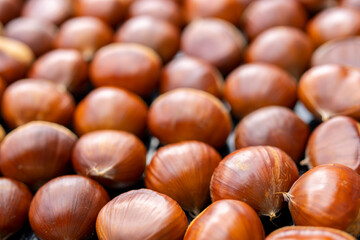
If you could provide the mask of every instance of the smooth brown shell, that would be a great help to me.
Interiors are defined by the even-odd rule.
[[[360,11],[360,2],[357,0],[340,0],[340,5],[346,7],[354,8],[355,9],[359,9]]]
[[[19,16],[23,3],[23,1],[21,0],[1,0],[0,3],[0,22],[3,24],[5,24],[15,18]]]

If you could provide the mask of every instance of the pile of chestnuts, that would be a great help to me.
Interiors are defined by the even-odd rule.
[[[0,0],[0,240],[87,240],[251,240],[312,239],[351,240],[360,239],[360,0]]]

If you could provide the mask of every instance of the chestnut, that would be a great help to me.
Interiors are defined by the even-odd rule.
[[[7,87],[7,85],[4,79],[0,76],[0,104],[1,104],[4,92]]]
[[[289,203],[289,209],[295,225],[304,226],[317,226],[334,228],[346,231],[356,236],[360,233],[359,224],[360,204],[360,175],[355,171],[343,165],[337,164],[327,164],[318,166],[304,173],[292,186],[288,193],[284,193],[284,197]]]
[[[156,240],[165,239],[182,240],[188,224],[186,216],[182,209],[174,200],[167,196],[148,189],[141,189],[139,190],[133,190],[122,194],[116,197],[104,206],[101,210],[96,221],[96,230],[99,240],[122,239],[142,240],[147,239]]]
[[[349,7],[355,9],[359,9],[360,11],[360,2],[357,0],[340,0],[340,6]]]
[[[298,98],[314,116],[324,121],[336,115],[344,115],[359,119],[360,119],[360,96],[358,93],[360,90],[360,70],[351,67],[336,65],[323,65],[314,67],[307,71],[301,78],[298,87]],[[343,101],[345,97],[347,101]]]
[[[31,201],[33,196],[27,186],[22,183],[12,179],[3,177],[0,177],[0,239],[7,239],[11,235],[16,232],[20,230],[27,220],[28,213]]]
[[[66,48],[75,49],[79,50],[82,54],[84,59],[88,61],[92,59],[95,52],[100,48],[108,44],[112,41],[113,34],[113,30],[107,24],[100,20],[94,17],[77,17],[68,20],[62,24],[56,37],[54,44],[56,48]]]
[[[336,0],[295,0],[301,3],[310,13],[313,13],[317,11],[321,11],[321,10],[326,8],[329,7],[333,6],[337,4]]]
[[[0,124],[0,144],[4,138],[6,134],[4,129]]]
[[[63,85],[71,92],[76,94],[81,91],[86,83],[87,83],[88,67],[86,62],[83,58],[80,52],[74,49],[55,49],[45,54],[36,60],[31,67],[28,73],[28,78],[40,78],[49,80]]]
[[[34,55],[32,51],[28,46],[21,42],[10,38],[0,36],[0,75],[8,84],[13,82],[24,77],[34,59]]]
[[[69,175],[56,178],[43,185],[36,193],[31,203],[29,213],[29,221],[32,229],[39,238],[46,240],[75,239],[88,239],[94,234],[97,215],[101,209],[110,199],[108,194],[102,186],[96,182],[86,177],[74,175]]]
[[[289,190],[292,185],[299,177],[299,173],[295,163],[286,153],[276,147],[262,146],[249,147],[238,150],[228,155],[223,159],[215,170],[210,184],[211,196],[213,202],[223,199],[231,199],[243,201],[248,204],[260,215],[268,216],[272,219],[275,218],[279,210],[284,207],[285,203],[281,193]]]
[[[131,43],[113,43],[102,48],[96,53],[90,67],[90,73],[91,81],[95,87],[106,86],[112,86],[127,89],[141,96],[148,96],[155,88],[159,80],[161,68],[161,60],[157,53],[150,48],[139,44]]]
[[[53,122],[63,125],[69,125],[71,121],[73,113],[75,109],[75,102],[71,94],[67,92],[65,87],[47,80],[39,79],[23,79],[12,84],[4,91],[1,108],[2,115],[7,125],[14,128],[29,122],[37,120]]]
[[[160,140],[160,142],[167,144],[188,140],[198,140],[209,144],[217,148],[224,146],[227,138],[232,129],[232,123],[230,115],[228,111],[219,99],[208,93],[199,90],[191,89],[176,89],[161,95],[151,104],[148,115],[148,128],[151,134]]]
[[[0,3],[0,23],[5,24],[6,24],[13,19],[19,16],[20,14],[23,3],[22,0],[1,0]]]
[[[310,62],[313,50],[313,45],[309,37],[305,33],[298,29],[293,27],[280,26],[271,28],[259,34],[249,46],[246,52],[245,57],[246,62],[261,62],[270,63],[279,66],[293,75],[293,76],[298,77],[305,71]]]
[[[244,117],[237,126],[235,132],[235,145],[237,149],[252,146],[267,145],[277,147],[285,152],[297,163],[303,155],[310,130],[306,123],[303,122],[294,112],[287,108],[278,106],[269,106],[257,110]]]
[[[275,65],[263,63],[251,63],[249,64],[245,64],[237,68],[230,73],[226,79],[224,90],[224,99],[230,104],[232,112],[236,117],[240,118],[262,107],[273,105],[275,105],[293,108],[297,100],[296,83],[296,79],[282,69]]]
[[[180,143],[170,144],[160,148],[155,154],[146,169],[145,180],[146,187],[155,191],[165,194],[178,202],[183,209],[190,212],[191,216],[197,216],[210,200],[210,182],[213,172],[221,160],[220,154],[212,147],[204,143],[196,141],[185,141]]]
[[[262,32],[273,27],[278,26],[289,26],[301,29],[303,29],[306,23],[307,17],[306,11],[301,4],[296,1],[280,0],[274,0],[270,1],[264,0],[255,1],[246,8],[243,14],[242,24],[247,37],[250,39],[253,39]]]
[[[124,89],[109,87],[101,87],[90,92],[77,106],[75,110],[73,123],[75,131],[79,136],[89,132],[97,130],[108,129],[121,130],[129,132],[141,137],[145,131],[148,107],[142,99],[136,95]]]
[[[223,87],[223,79],[219,71],[215,67],[203,60],[189,56],[183,55],[175,58],[164,67],[162,71],[160,83],[159,88],[160,93],[164,93],[178,88],[192,88],[205,91],[221,99]]]
[[[246,43],[245,39],[241,32],[230,23],[222,20],[213,18],[214,19],[201,19],[191,22],[183,31],[181,39],[181,50],[188,55],[200,58],[212,64],[220,70],[224,74],[228,73],[240,64]],[[209,1],[203,1],[207,3]]]
[[[1,150],[0,169],[4,176],[18,180],[28,185],[33,189],[37,188],[47,181],[66,172],[70,162],[71,152],[77,138],[71,131],[64,127],[55,123],[34,121],[21,126],[12,131],[6,136],[1,144]]]
[[[261,222],[257,214],[250,206],[243,202],[235,200],[225,199],[227,200],[220,200],[213,203],[208,207],[197,217],[192,221],[185,234],[184,240],[200,240],[213,239],[230,240],[234,239],[251,240],[263,240],[265,237],[265,233]]]

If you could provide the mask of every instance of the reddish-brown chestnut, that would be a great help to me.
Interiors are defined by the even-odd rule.
[[[1,0],[0,3],[0,23],[5,24],[11,20],[19,16],[23,3],[23,1],[21,0]]]
[[[340,5],[345,7],[349,7],[355,9],[359,9],[360,11],[360,2],[357,0],[340,0]]]
[[[290,189],[293,183],[297,180],[299,173],[295,163],[287,154],[278,148],[265,146],[259,146],[255,147],[250,147],[235,151],[224,158],[214,172],[211,182],[211,197],[214,202],[223,199],[233,199],[242,201],[250,205],[258,214],[271,217],[270,219],[275,218],[278,211],[284,207],[285,203],[281,193],[286,192]]]
[[[182,240],[188,224],[186,215],[176,201],[167,196],[148,189],[141,189],[127,192],[116,197],[102,208],[97,218],[96,225],[96,230],[99,240],[121,239],[144,240],[158,240],[165,239]]]
[[[32,194],[28,188],[22,183],[9,178],[0,177],[0,239],[7,239],[11,235],[21,229],[21,228],[27,220],[30,203],[32,199]]]
[[[240,201],[227,199],[228,200],[220,200],[213,203],[192,221],[187,230],[185,235],[184,240],[203,240],[212,239],[231,240],[235,239],[250,240],[263,240],[265,236],[264,230],[261,222],[257,214],[250,206],[245,203]]]
[[[151,134],[159,139],[163,143],[173,143],[188,140],[198,140],[209,144],[217,148],[221,147],[225,144],[226,140],[232,129],[232,122],[228,111],[219,99],[208,93],[199,90],[191,89],[176,89],[159,96],[152,104],[149,110],[148,119],[148,127]]]
[[[83,176],[71,175],[56,178],[50,181],[40,188],[35,195],[30,205],[29,220],[31,227],[35,234],[44,240],[82,239],[89,239],[95,232],[95,225],[97,216],[102,207],[110,200],[109,196],[103,187],[95,181]]]
[[[4,92],[7,87],[7,85],[4,79],[0,76],[0,104],[1,104]]]
[[[6,134],[6,133],[3,127],[0,125],[0,144],[4,138]]]

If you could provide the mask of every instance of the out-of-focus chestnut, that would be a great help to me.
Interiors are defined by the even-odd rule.
[[[102,208],[96,220],[96,230],[99,240],[121,239],[144,240],[144,239],[155,240],[165,239],[182,240],[188,224],[186,215],[176,201],[167,196],[148,189],[141,189],[127,192],[116,197]]]
[[[192,221],[185,234],[184,240],[203,240],[212,239],[231,240],[235,239],[250,240],[263,240],[265,236],[264,230],[261,222],[257,214],[250,206],[245,203],[240,201],[227,199],[228,200],[220,200],[213,203],[208,207],[197,217]]]
[[[0,124],[0,144],[4,138],[6,134],[4,129]]]
[[[181,41],[181,48],[186,54],[203,59],[217,67],[221,72],[225,74],[229,72],[239,65],[242,59],[242,55],[246,44],[244,37],[238,29],[228,22],[216,18],[212,19],[204,19],[196,20],[189,24],[183,31]],[[207,5],[208,1],[206,1]]]
[[[16,40],[0,36],[0,75],[7,83],[11,83],[15,81],[24,77],[34,59],[34,55],[32,51],[28,46],[21,42]]]
[[[140,178],[144,171],[146,163],[146,148],[142,142],[134,135],[126,132],[111,130],[102,130],[86,134],[79,139],[75,145],[72,154],[72,163],[75,170],[79,174],[87,176],[96,180],[105,186],[116,188],[126,187],[136,183]]]
[[[70,162],[71,152],[77,138],[69,129],[57,124],[48,122],[34,121],[19,127],[12,131],[6,136],[1,144],[1,154],[0,165],[1,171],[5,177],[9,177],[20,181],[35,189],[45,182],[67,171],[67,168]]]
[[[349,7],[355,9],[359,9],[360,11],[360,2],[357,0],[340,0],[340,5],[345,7]]]
[[[121,130],[130,132],[141,137],[145,131],[148,108],[145,102],[138,96],[124,89],[120,89],[111,87],[101,87],[90,92],[77,106],[74,115],[74,119],[73,123],[75,130],[78,135],[82,135],[89,132],[97,130],[108,129]]]
[[[3,94],[7,86],[7,85],[4,79],[0,76],[0,104],[1,104],[3,96]]]
[[[301,29],[305,26],[306,21],[307,17],[306,12],[302,5],[296,1],[292,0],[274,0],[270,1],[264,0],[258,0],[249,5],[244,12],[243,17],[243,25],[245,33],[248,38],[253,39],[262,32],[270,28],[277,26],[288,26],[295,27]]]
[[[295,225],[306,226],[318,226],[334,228],[346,231],[356,236],[360,233],[359,223],[360,205],[360,175],[355,171],[343,165],[337,164],[327,164],[318,166],[303,174],[293,185],[288,193],[284,193],[284,197],[289,203],[290,212],[294,221]]]
[[[298,95],[299,99],[306,107],[316,117],[324,121],[336,115],[346,115],[360,120],[360,95],[358,94],[360,90],[360,69],[337,65],[323,65],[321,66],[314,67],[307,71],[301,78],[298,87]]]
[[[243,65],[234,70],[226,79],[224,90],[224,98],[230,105],[233,114],[239,118],[248,114],[260,108],[272,105],[276,105],[293,108],[297,100],[296,81],[292,76],[282,69],[274,65],[262,63],[252,63]]]
[[[102,207],[110,200],[109,196],[102,186],[96,182],[86,177],[74,175],[69,175],[56,178],[50,181],[40,188],[35,195],[31,203],[29,213],[29,220],[31,227],[37,236],[44,240],[80,239],[89,239],[95,233],[95,225],[97,216]]]
[[[159,149],[154,156],[146,169],[145,180],[146,187],[153,190],[167,195],[179,203],[182,208],[190,212],[191,216],[197,216],[203,209],[210,200],[210,182],[213,172],[221,160],[221,157],[215,149],[205,143],[194,141],[188,141],[169,145]]]
[[[14,128],[29,122],[38,120],[52,122],[64,125],[69,125],[72,119],[72,116],[75,109],[75,102],[70,93],[68,93],[65,87],[47,80],[39,79],[23,79],[12,84],[5,90],[2,101],[1,109],[2,115],[7,125]]]
[[[117,31],[114,38],[115,42],[132,43],[136,43],[144,45],[151,48],[158,53],[164,62],[167,62],[172,59],[177,52],[179,48],[180,42],[180,33],[179,29],[172,24],[164,20],[156,18],[149,16],[139,16],[130,19],[123,24]]]
[[[21,229],[21,228],[27,220],[30,203],[32,199],[32,194],[28,188],[22,183],[9,178],[0,177],[0,239],[7,239],[11,235]]]
[[[90,67],[90,74],[92,83],[95,87],[106,86],[112,86],[127,89],[141,96],[147,96],[153,91],[157,84],[160,76],[161,66],[161,60],[157,53],[150,48],[139,44],[129,43],[113,43],[102,48],[96,53]]]
[[[232,129],[232,122],[228,111],[219,99],[208,93],[199,90],[191,89],[176,89],[159,96],[151,105],[148,116],[148,127],[151,134],[159,139],[163,143],[173,143],[188,140],[198,140],[209,144],[217,148],[221,147],[225,144],[226,140]]]
[[[320,227],[302,226],[289,226],[287,227],[279,228],[266,237],[265,240],[304,240],[308,239],[327,240],[356,240],[354,237],[346,233],[346,232],[331,228]]]
[[[73,11],[73,5],[72,0],[27,0],[24,5],[22,12],[22,16],[27,17],[40,19],[49,21],[57,25],[61,24],[71,16]]]
[[[326,8],[331,7],[337,4],[337,0],[295,0],[301,3],[309,12],[313,13],[317,11],[321,11],[321,10]]]
[[[170,62],[163,68],[160,83],[159,89],[160,93],[164,93],[178,88],[192,88],[205,91],[221,99],[222,94],[223,84],[223,79],[219,71],[215,67],[203,60],[184,55],[174,59]]]
[[[22,0],[1,0],[0,3],[0,23],[5,24],[11,20],[19,16],[23,4]]]
[[[313,45],[309,37],[299,29],[291,27],[280,26],[271,28],[258,35],[250,45],[245,54],[245,60],[248,62],[262,62],[274,64],[284,69],[296,77],[299,77],[307,67],[309,65],[313,50]]]
[[[87,73],[88,69],[86,61],[83,58],[80,52],[74,49],[56,49],[45,54],[36,60],[31,67],[28,73],[28,77],[33,78],[40,78],[49,80],[63,85],[70,91],[74,93],[81,91],[85,84],[87,80]]]
[[[252,146],[267,145],[277,147],[285,152],[297,163],[303,155],[309,133],[309,128],[294,112],[287,108],[278,106],[269,106],[257,110],[244,117],[239,123],[235,131],[235,145],[237,149]]]
[[[248,204],[260,215],[269,216],[271,220],[276,217],[277,212],[284,207],[285,203],[281,193],[289,190],[294,182],[298,179],[299,173],[295,163],[287,154],[278,148],[265,146],[259,146],[255,147],[250,147],[235,151],[224,158],[215,170],[211,182],[211,197],[214,202],[223,199],[233,199],[242,201]]]

